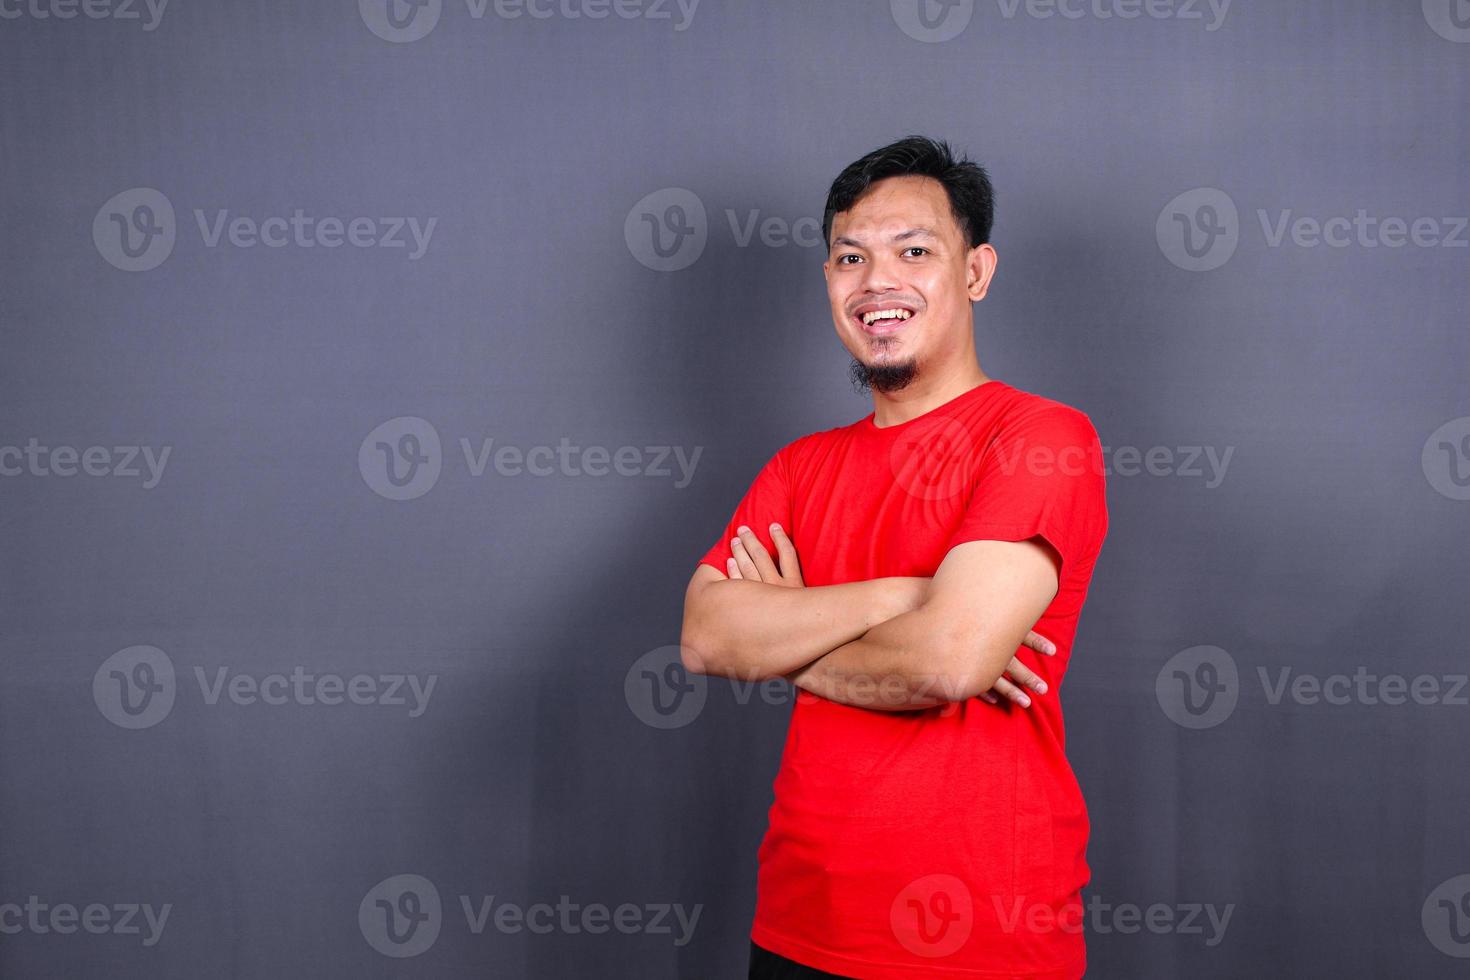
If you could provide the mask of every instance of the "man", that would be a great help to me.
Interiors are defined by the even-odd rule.
[[[762,844],[749,977],[1076,979],[1086,971],[1080,890],[1087,882],[1087,811],[1066,757],[1058,690],[1107,522],[1100,443],[1086,414],[984,375],[975,353],[971,305],[984,298],[996,267],[991,183],[982,167],[953,155],[945,143],[914,136],[872,152],[845,169],[831,186],[823,222],[830,253],[823,267],[837,336],[853,358],[853,379],[873,395],[874,411],[856,423],[804,436],[781,448],[759,473],[719,540],[701,560],[687,588],[682,636],[684,665],[690,671],[750,680],[785,677],[799,688]]]

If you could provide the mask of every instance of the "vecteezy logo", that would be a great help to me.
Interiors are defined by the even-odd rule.
[[[1470,43],[1470,3],[1465,0],[1422,0],[1422,8],[1424,16],[1431,29],[1440,36],[1451,41],[1461,43]]]
[[[931,958],[948,956],[960,949],[969,939],[974,924],[973,901],[969,889],[961,879],[949,874],[933,874],[912,881],[899,892],[890,906],[890,925],[895,936],[904,947],[916,955]]]
[[[439,435],[432,424],[419,417],[405,416],[391,419],[377,426],[362,442],[358,456],[359,471],[369,488],[382,497],[397,501],[411,500],[424,495],[435,485],[441,472],[443,459]]]
[[[975,0],[890,0],[891,14],[898,27],[907,35],[915,40],[927,43],[938,43],[952,39],[964,31],[973,16]]]
[[[171,660],[160,648],[146,645],[138,645],[121,650],[108,657],[94,674],[93,685],[94,702],[104,717],[117,726],[128,729],[141,729],[151,727],[162,721],[172,709],[176,694],[175,670]]]
[[[646,195],[635,204],[625,219],[625,241],[632,255],[644,266],[655,271],[670,272],[686,268],[698,260],[705,248],[708,236],[708,223],[705,208],[700,198],[692,191],[682,188],[665,188]]]
[[[1156,697],[1166,716],[1182,727],[1193,729],[1211,728],[1225,721],[1233,711],[1239,698],[1240,686],[1236,664],[1228,652],[1216,646],[1200,645],[1180,651],[1166,662],[1156,678]]]
[[[1448,879],[1433,890],[1426,899],[1421,911],[1421,924],[1426,936],[1436,949],[1448,956],[1459,958],[1470,958],[1470,874],[1463,874]]]
[[[94,218],[93,239],[97,250],[108,263],[123,271],[140,272],[155,268],[168,258],[175,246],[177,227],[173,206],[166,196],[153,188],[133,188],[119,193],[103,204]]]
[[[1164,207],[1156,220],[1156,237],[1161,250],[1171,263],[1188,271],[1208,271],[1222,266],[1233,254],[1239,242],[1240,226],[1237,209],[1232,199],[1224,191],[1214,188],[1198,188],[1179,194]]]
[[[443,920],[441,901],[437,888],[427,879],[417,874],[398,874],[384,879],[367,892],[359,906],[358,923],[363,936],[374,949],[385,956],[400,958],[416,956],[428,950],[438,938]]]
[[[903,428],[890,449],[889,462],[896,483],[911,495],[926,500],[950,499],[966,490],[967,475],[973,473],[972,459],[976,450],[975,442],[966,426],[952,417],[928,417],[915,420]]]
[[[625,699],[630,709],[639,720],[656,729],[673,729],[682,727],[693,721],[701,712],[707,697],[707,681],[703,675],[689,673],[683,665],[680,645],[671,645],[655,649],[639,657],[627,671],[624,687]]]
[[[1463,501],[1470,500],[1470,417],[1462,417],[1448,421],[1435,430],[1427,439],[1421,452],[1421,464],[1425,477],[1434,489],[1447,498]]]
[[[431,32],[438,22],[442,11],[442,0],[359,0],[360,15],[370,31],[383,40],[395,43],[413,42],[421,39]]]

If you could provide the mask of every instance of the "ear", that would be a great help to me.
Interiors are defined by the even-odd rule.
[[[996,268],[998,257],[993,247],[987,242],[976,246],[967,253],[966,263],[967,295],[973,303],[984,298]]]

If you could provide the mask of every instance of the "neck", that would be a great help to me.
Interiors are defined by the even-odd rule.
[[[941,374],[924,374],[901,390],[885,393],[874,390],[874,425],[880,428],[903,423],[927,412],[992,379],[985,375],[976,360],[970,359]]]

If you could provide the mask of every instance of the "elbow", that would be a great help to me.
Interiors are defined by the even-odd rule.
[[[961,672],[952,676],[946,693],[946,700],[958,702],[977,697],[991,690],[999,679],[1001,674],[975,668],[967,673]]]
[[[679,642],[682,665],[686,671],[696,674],[715,675],[723,673],[724,649],[717,639],[721,631],[709,629],[700,608],[692,596],[686,604]]]
[[[701,630],[697,626],[693,630],[687,627],[681,631],[680,647],[681,661],[685,670],[689,673],[746,680],[766,680],[768,675],[763,675],[741,660],[738,650],[727,641],[722,643],[716,638],[718,634]]]
[[[939,646],[940,654],[934,658],[933,667],[938,696],[949,702],[962,702],[990,691],[1001,677],[1009,657],[994,656],[986,644],[976,642],[975,638],[947,637]]]
[[[991,690],[1001,675],[977,669],[967,671],[957,669],[944,673],[941,677],[939,696],[949,702],[962,702],[979,696]]]
[[[711,669],[709,650],[702,623],[700,598],[707,585],[696,582],[691,583],[685,597],[679,644],[681,663],[686,672],[697,674],[708,674]]]
[[[728,610],[719,604],[711,605],[704,593],[715,583],[707,583],[700,589],[691,591],[687,599],[680,637],[681,661],[685,670],[691,673],[745,680],[763,681],[776,674],[762,673],[747,643],[727,626]]]
[[[708,648],[703,638],[690,628],[687,618],[679,641],[682,666],[687,672],[695,674],[709,674],[713,672],[713,666],[707,652]]]

